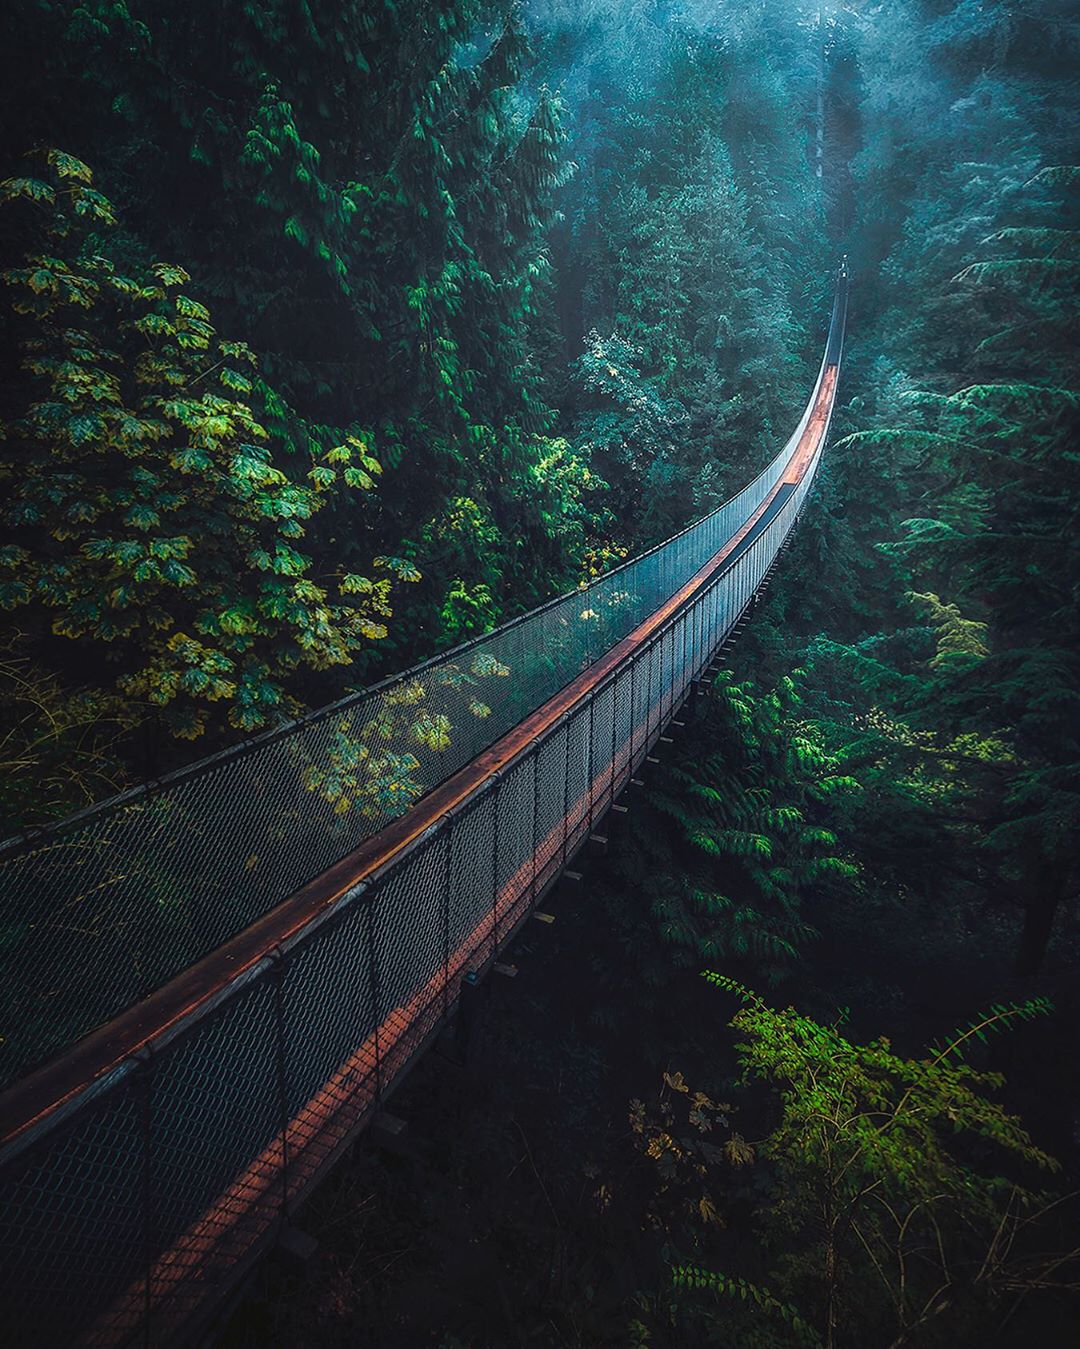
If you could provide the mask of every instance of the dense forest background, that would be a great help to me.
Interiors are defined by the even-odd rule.
[[[433,1061],[404,1091],[429,1145],[394,1161],[363,1159],[313,1205],[324,1256],[304,1288],[280,1275],[229,1329],[236,1343],[890,1345],[1066,1343],[1075,1316],[1080,1036],[1077,833],[1080,827],[1077,277],[1077,15],[1069,0],[709,3],[705,0],[337,0],[151,5],[139,0],[14,0],[0,53],[2,309],[0,568],[4,833],[47,821],[364,685],[577,585],[720,503],[772,455],[793,426],[813,380],[839,254],[855,278],[840,408],[814,500],[780,576],[684,742],[632,807],[636,824],[500,994],[467,1072]]]

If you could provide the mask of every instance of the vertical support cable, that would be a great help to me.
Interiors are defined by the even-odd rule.
[[[375,948],[374,921],[374,908],[377,892],[369,895],[366,910],[367,924],[369,979],[374,1011],[375,1089],[374,1100],[377,1105],[382,1102],[382,1073],[380,1035],[381,1011],[379,1003],[378,972]]]
[[[149,1349],[152,1299],[153,1253],[151,1136],[152,1120],[151,1088],[152,1060],[148,1057],[141,1066],[136,1076],[134,1089],[137,1093],[140,1128],[143,1145],[141,1184],[143,1261],[144,1269],[144,1289],[142,1339],[145,1349]]]
[[[632,652],[629,659],[630,681],[630,707],[628,737],[628,763],[631,776],[635,766],[634,760],[636,751],[635,746],[636,716],[637,712],[635,683],[637,660]]]
[[[705,604],[709,591],[707,591],[698,597],[693,609],[692,667],[692,678],[696,678],[700,669],[700,661],[702,646],[701,630]]]
[[[446,823],[444,834],[445,842],[442,872],[443,911],[443,1018],[447,1016],[449,1009],[449,994],[450,976],[449,965],[450,943],[450,897],[451,881],[452,841],[455,825],[455,818],[448,814],[443,817]]]
[[[533,864],[531,892],[531,903],[535,904],[537,896],[538,870],[538,841],[537,837],[538,823],[539,765],[539,744],[537,744],[532,753],[533,773],[532,844],[532,860]]]
[[[492,955],[498,952],[499,900],[500,896],[499,841],[500,796],[504,785],[504,780],[500,773],[496,773],[492,793],[494,805],[493,838],[492,937]]]
[[[651,734],[652,692],[653,662],[653,646],[651,640],[645,649],[648,657],[646,704],[645,750],[647,755]]]
[[[673,683],[674,661],[674,626],[669,626],[661,636],[660,642],[661,654],[660,715],[660,730],[664,727],[666,719],[671,709],[671,698]],[[667,694],[667,710],[664,705],[665,689]]]
[[[612,727],[610,761],[610,798],[614,803],[615,793],[617,725],[618,701],[617,695],[618,691],[619,671],[617,670],[612,680]]]
[[[569,803],[570,781],[571,745],[571,727],[573,723],[572,717],[566,722],[565,745],[565,763],[563,809],[562,867],[566,866],[567,859],[569,832]]]
[[[685,679],[687,667],[688,625],[690,614],[685,609],[679,621],[682,634],[682,654],[679,681],[679,689],[680,697],[685,687]]]
[[[594,821],[594,726],[596,693],[594,688],[589,694],[589,728],[587,765],[588,819],[589,833],[592,833]]]
[[[275,953],[271,973],[274,1012],[276,1080],[279,1109],[279,1124],[281,1135],[281,1216],[284,1221],[288,1222],[289,1202],[288,1124],[289,1118],[287,1097],[283,999],[283,985],[285,966],[285,957],[279,948]]]

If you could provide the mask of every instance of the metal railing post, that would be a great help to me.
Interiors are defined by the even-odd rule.
[[[492,910],[492,954],[498,953],[499,903],[500,894],[499,843],[500,796],[504,785],[503,776],[496,774],[492,791],[494,807],[492,855],[493,865]]]

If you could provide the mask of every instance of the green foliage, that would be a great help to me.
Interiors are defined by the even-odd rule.
[[[889,914],[896,927],[891,939],[902,935],[924,961],[950,959],[940,944],[945,934],[974,921],[985,901],[982,812],[991,802],[1000,802],[1018,762],[1011,729],[984,716],[979,725],[957,723],[949,714],[986,657],[970,651],[943,660],[938,656],[941,635],[959,625],[964,642],[982,643],[980,627],[971,632],[949,606],[935,602],[946,621],[943,631],[917,626],[847,644],[818,637],[811,642],[805,661],[804,695],[827,752],[839,756],[863,790],[833,797],[829,826],[848,841],[861,867],[856,903],[842,906],[832,917],[850,924],[852,932]]]
[[[808,354],[805,282],[824,243],[819,231],[822,195],[803,153],[805,130],[796,111],[805,73],[790,65],[781,77],[767,56],[790,40],[791,15],[775,7],[665,7],[662,19],[649,6],[546,0],[542,8],[545,48],[572,105],[573,153],[581,168],[565,193],[567,223],[552,233],[553,254],[561,279],[561,308],[574,342],[584,342],[564,403],[574,442],[609,482],[619,542],[654,542],[722,501],[771,453],[811,377]]]
[[[771,1320],[775,1320],[790,1330],[795,1343],[817,1346],[822,1343],[821,1338],[813,1327],[805,1322],[790,1305],[777,1299],[768,1290],[741,1278],[736,1278],[690,1265],[676,1266],[672,1271],[672,1284],[676,1294],[697,1294],[708,1292],[721,1299],[738,1299],[753,1306]]]
[[[943,604],[935,594],[912,594],[908,597],[924,607],[935,634],[937,653],[929,663],[929,669],[938,669],[944,665],[965,666],[969,663],[980,661],[990,653],[984,639],[989,626],[985,623],[964,619],[955,604]]]
[[[422,759],[438,758],[451,748],[456,728],[486,719],[491,713],[484,682],[509,678],[510,668],[485,653],[476,654],[467,667],[445,662],[374,697],[371,706],[362,706],[358,726],[352,713],[343,715],[335,726],[328,751],[304,768],[304,785],[332,806],[338,816],[356,810],[367,820],[389,820],[401,815],[422,794],[424,777],[420,773]]]
[[[95,691],[69,692],[57,678],[45,675],[29,662],[16,635],[11,635],[0,648],[0,770],[4,781],[3,814],[0,818],[0,835],[7,837],[25,822],[40,824],[68,815],[127,785],[117,766],[116,744],[133,729],[134,717],[130,706],[123,697]]]
[[[985,767],[997,755],[967,754],[966,809],[979,821],[981,858],[993,893],[1024,911],[1024,925],[1017,962],[1024,973],[1037,971],[1052,934],[1055,917],[1075,889],[1075,834],[1080,825],[1080,794],[1073,790],[1080,774],[1080,663],[1075,589],[1080,582],[1080,552],[1074,527],[1077,503],[1074,445],[1080,421],[1080,378],[1072,336],[1074,285],[1066,259],[1075,246],[1075,231],[1055,222],[1071,219],[1070,174],[1040,171],[1024,186],[1012,209],[1028,221],[997,229],[972,246],[976,258],[941,284],[965,302],[969,377],[954,393],[908,390],[905,422],[854,434],[849,445],[904,460],[915,446],[919,462],[913,477],[933,511],[902,522],[899,537],[884,546],[902,570],[910,596],[924,609],[934,634],[936,652],[926,665],[922,695],[908,700],[909,711],[940,726],[954,744],[985,745],[1008,736],[1011,782],[1006,785]],[[988,249],[1007,255],[979,258]]]
[[[281,2],[184,8],[94,0],[71,9],[16,0],[0,70],[13,169],[4,186],[7,285],[19,311],[5,328],[14,343],[39,343],[21,379],[4,384],[0,418],[16,431],[5,470],[62,431],[64,478],[29,474],[9,515],[0,593],[27,628],[28,653],[48,677],[120,691],[150,726],[152,772],[178,760],[152,728],[221,741],[274,722],[482,629],[578,581],[590,551],[605,547],[596,472],[563,441],[546,435],[552,420],[540,371],[554,337],[543,328],[552,285],[545,233],[554,219],[554,194],[569,176],[558,99],[536,84],[523,26],[513,7],[479,0],[437,0],[418,17],[384,0],[357,0],[312,14]],[[87,662],[73,663],[50,636],[55,629],[87,645]],[[23,157],[36,144],[62,145],[40,172]],[[398,598],[392,625],[389,594],[398,581],[419,582]],[[198,79],[175,78],[199,50]],[[45,514],[60,533],[34,531]]]
[[[273,444],[258,415],[253,378],[255,359],[245,345],[218,338],[206,307],[186,293],[187,272],[163,263],[128,276],[107,256],[115,218],[85,165],[68,155],[49,152],[50,195],[35,194],[32,209],[45,213],[26,225],[33,252],[3,275],[23,338],[28,400],[6,421],[0,475],[5,487],[4,606],[21,614],[31,630],[81,642],[88,682],[114,686],[129,697],[161,708],[175,735],[198,737],[220,705],[231,727],[251,732],[290,704],[295,670],[347,664],[355,648],[387,631],[375,618],[389,615],[389,580],[351,584],[351,603],[312,577],[312,558],[295,547],[326,496],[355,465],[365,475],[355,486],[368,490],[381,467],[355,436],[319,456],[304,480],[279,468]],[[26,196],[6,182],[0,190],[8,203]]]
[[[950,1310],[977,1315],[980,1301],[1003,1291],[1004,1271],[987,1257],[1015,1203],[1030,1212],[1038,1197],[1022,1185],[986,1170],[966,1141],[980,1138],[1025,1166],[1053,1171],[1057,1165],[1033,1141],[1018,1120],[985,1094],[1003,1084],[1000,1074],[979,1070],[968,1062],[973,1047],[987,1034],[1050,1011],[1043,999],[994,1009],[920,1059],[901,1058],[884,1038],[861,1045],[791,1009],[774,1010],[752,995],[732,1023],[744,1076],[771,1084],[783,1102],[780,1122],[759,1149],[774,1169],[778,1194],[766,1220],[776,1231],[794,1235],[799,1243],[780,1287],[817,1308],[826,1341],[859,1342],[859,1325],[889,1309],[903,1333]],[[724,978],[710,975],[712,982],[736,992]]]
[[[692,966],[721,957],[746,961],[762,977],[774,982],[788,972],[815,931],[806,912],[855,882],[859,868],[830,825],[845,800],[861,790],[838,753],[829,753],[819,729],[802,714],[802,697],[794,678],[781,679],[773,690],[762,691],[724,671],[713,682],[707,716],[690,750],[665,771],[648,799],[665,822],[672,852],[652,869],[643,885],[656,925],[677,964]]]
[[[621,517],[628,515],[646,529],[645,538],[669,532],[673,517],[662,513],[657,527],[658,503],[669,502],[677,455],[677,442],[685,429],[687,415],[681,404],[666,398],[639,370],[643,351],[615,334],[605,340],[594,330],[585,338],[585,352],[576,366],[583,393],[596,406],[580,418],[576,443],[587,460],[596,464],[617,494]]]
[[[717,1190],[725,1167],[743,1167],[757,1155],[768,1169],[769,1200],[757,1212],[758,1232],[774,1255],[767,1286],[684,1262],[672,1270],[677,1309],[701,1318],[701,1293],[722,1299],[714,1317],[705,1316],[709,1342],[790,1343],[828,1344],[903,1343],[919,1340],[927,1329],[964,1336],[991,1325],[1004,1300],[1045,1283],[1067,1284],[1069,1259],[1033,1254],[1025,1246],[1026,1233],[1046,1209],[1048,1200],[1028,1187],[1026,1175],[1057,1170],[1057,1164],[990,1094],[1003,1086],[1002,1075],[973,1066],[970,1057],[987,1036],[1049,1014],[1045,999],[995,1006],[919,1058],[902,1057],[884,1037],[862,1044],[792,1008],[778,1010],[728,976],[710,972],[706,979],[744,1004],[732,1021],[744,1083],[768,1087],[775,1124],[754,1148],[713,1147],[689,1157],[647,1116],[638,1130],[645,1154]],[[767,1318],[762,1325],[726,1304],[744,1302]],[[769,1338],[769,1321],[786,1324],[788,1337]],[[694,1097],[680,1075],[668,1085]]]

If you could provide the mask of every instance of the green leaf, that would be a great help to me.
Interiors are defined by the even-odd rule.
[[[20,197],[53,205],[56,201],[56,194],[48,184],[33,178],[22,177],[18,178],[8,178],[0,183],[0,196],[5,200],[13,200]]]
[[[88,166],[80,160],[71,155],[56,149],[50,149],[47,153],[47,161],[54,169],[60,178],[71,179],[88,184],[92,183],[92,173]]]
[[[418,582],[423,578],[420,572],[409,560],[398,557],[382,555],[374,559],[374,566],[391,571],[400,580],[412,583]]]

